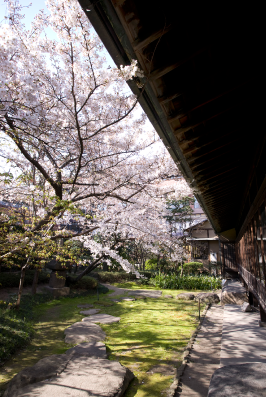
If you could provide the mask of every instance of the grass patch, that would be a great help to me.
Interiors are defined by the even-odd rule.
[[[54,354],[63,354],[71,345],[64,344],[64,329],[74,323],[81,320],[84,316],[79,313],[78,304],[91,303],[103,313],[121,317],[120,323],[101,325],[107,335],[106,344],[110,359],[118,361],[132,370],[136,377],[131,383],[125,397],[153,397],[162,396],[163,391],[170,387],[173,380],[173,374],[162,374],[151,371],[156,366],[161,365],[180,366],[183,350],[186,346],[191,334],[198,324],[197,302],[187,302],[161,298],[157,299],[138,299],[134,301],[123,301],[114,305],[110,300],[109,294],[101,294],[98,302],[95,295],[74,296],[43,302],[39,301],[28,303],[27,308],[22,310],[30,319],[29,321],[34,332],[33,337],[23,350],[17,350],[14,356],[7,361],[1,369],[0,384],[0,396],[5,388],[6,384],[13,376],[24,368],[33,365],[42,358]]]

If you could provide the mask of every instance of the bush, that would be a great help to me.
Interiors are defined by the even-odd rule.
[[[153,276],[154,276],[154,272],[150,271],[139,271],[140,274],[149,279]]]
[[[198,274],[201,272],[199,271],[203,269],[203,264],[200,262],[190,262],[188,263],[184,263],[183,266],[184,274]]]
[[[93,273],[91,273],[91,276],[95,277],[101,282],[106,282],[113,283],[117,282],[134,280],[136,279],[136,275],[132,273],[120,272],[97,272],[97,276]]]
[[[9,288],[14,287],[18,288],[19,287],[20,277],[20,272],[1,272],[0,274],[1,280],[0,284],[0,288]],[[26,273],[24,282],[24,286],[32,286],[35,270],[28,270]],[[41,283],[48,283],[49,281],[50,274],[44,272],[40,272],[39,275],[38,280],[38,284]]]
[[[173,274],[169,275],[160,274],[150,279],[150,284],[163,289],[174,289],[197,290],[205,290],[216,289],[221,288],[221,280],[217,278],[213,277],[205,276],[185,276],[181,277]]]
[[[94,289],[97,287],[98,283],[96,279],[92,277],[88,276],[84,276],[83,278],[76,283],[70,284],[70,287],[73,289]]]

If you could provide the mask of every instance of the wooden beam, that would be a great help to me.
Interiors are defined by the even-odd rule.
[[[214,172],[218,172],[220,171],[228,168],[229,165],[230,167],[234,165],[239,164],[240,160],[238,159],[233,159],[233,161],[231,162],[226,163],[226,162],[222,164],[222,166],[217,168],[211,167],[211,171],[210,171],[210,167],[206,167],[204,170],[202,169],[198,171],[194,172],[193,173],[194,179],[197,178],[198,174],[199,176],[203,175],[203,177],[207,177],[213,175]],[[206,171],[206,170],[211,172],[208,172],[206,173],[202,171]]]
[[[191,161],[195,161],[198,160],[198,159],[208,155],[211,153],[216,151],[227,146],[232,144],[233,143],[239,140],[240,139],[236,138],[235,139],[229,142],[227,142],[220,146],[214,149],[207,152],[208,153],[204,153],[201,155],[192,157],[189,159],[186,159],[189,164],[189,160]]]
[[[141,39],[139,38],[134,41],[133,41],[132,45],[135,51],[139,52],[140,51],[145,47],[154,41],[161,38],[162,36],[171,30],[171,25],[169,25],[165,27],[157,31],[156,31],[147,37],[143,39]]]
[[[207,160],[201,162],[194,165],[190,165],[190,167],[192,171],[193,172],[199,167],[208,163],[212,162],[218,158],[223,156],[226,155],[233,153],[235,154],[235,149],[230,147],[229,148],[229,149],[216,156],[212,157]],[[202,170],[204,170],[210,167],[211,166],[212,168],[212,163],[211,165],[202,169],[201,168],[200,169],[200,173],[201,171]],[[194,161],[190,161],[190,159],[187,160],[190,164]]]
[[[226,135],[218,136],[217,138],[207,142],[205,144],[199,145],[195,147],[192,146],[187,149],[184,149],[184,150],[181,148],[183,152],[184,155],[187,155],[189,153],[200,150],[203,148],[212,144],[215,142],[219,141],[220,139],[223,140],[225,136],[231,135],[232,132],[230,131],[225,134]]]
[[[148,77],[148,79],[152,81],[162,77],[163,76],[168,73],[177,68],[183,64],[187,62],[192,59],[206,50],[206,48],[204,48],[197,51],[189,56],[182,59],[170,65],[159,68],[150,73],[150,74]]]
[[[158,100],[161,105],[165,105],[163,104],[167,103],[176,98],[183,95],[183,92],[179,92],[177,93],[172,94],[161,96],[162,97],[157,97]]]

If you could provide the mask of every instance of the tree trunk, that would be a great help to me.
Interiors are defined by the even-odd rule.
[[[21,272],[19,288],[18,295],[16,303],[16,308],[19,308],[21,300],[22,293],[23,289],[23,287],[25,276],[27,264],[26,262],[26,266],[25,264],[21,269]]]
[[[39,270],[36,268],[35,270],[33,282],[32,287],[32,295],[35,295],[36,293],[38,281]]]
[[[183,277],[183,261],[181,264],[181,272],[180,276]]]

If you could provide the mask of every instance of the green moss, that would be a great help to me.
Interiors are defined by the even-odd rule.
[[[173,380],[173,375],[165,375],[147,372],[157,365],[169,364],[173,367],[181,364],[182,352],[198,322],[197,302],[185,302],[169,299],[139,299],[135,301],[124,301],[110,306],[109,294],[101,294],[98,302],[93,295],[73,297],[67,297],[38,304],[32,310],[32,319],[35,333],[33,338],[25,349],[16,353],[13,358],[6,362],[1,372],[0,385],[0,395],[6,384],[14,375],[25,367],[33,365],[42,358],[54,354],[62,354],[71,346],[64,343],[64,329],[82,319],[83,315],[79,314],[78,304],[92,303],[104,313],[121,317],[121,322],[102,326],[107,335],[106,341],[107,349],[110,355],[109,359],[118,361],[132,370],[136,377],[131,383],[125,397],[153,397],[162,396],[163,391],[170,387]],[[180,290],[171,292],[180,293]]]

